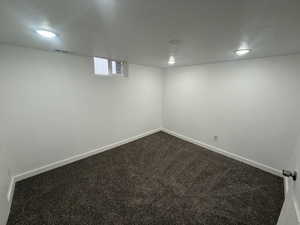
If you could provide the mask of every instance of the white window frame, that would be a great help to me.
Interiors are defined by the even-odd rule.
[[[128,75],[128,65],[126,61],[122,60],[118,60],[105,57],[101,57],[95,56],[93,58],[93,72],[95,76],[112,77],[116,77],[114,76],[121,77],[127,77]],[[99,58],[106,59],[108,62],[108,74],[96,74],[95,69],[95,65],[94,58]],[[112,73],[112,62],[115,61],[116,63],[120,63],[122,64],[121,69],[122,70],[121,73]]]

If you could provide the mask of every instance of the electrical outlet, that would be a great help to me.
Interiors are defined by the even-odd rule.
[[[213,137],[214,141],[218,141],[219,137],[217,136],[215,136]]]

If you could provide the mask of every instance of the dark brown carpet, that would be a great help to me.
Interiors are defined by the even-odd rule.
[[[162,132],[159,132],[131,143],[63,167],[51,171],[17,183],[8,225],[96,225],[100,224],[115,225],[237,225],[275,225],[277,221],[284,198],[282,178],[267,173],[260,170],[186,142]]]

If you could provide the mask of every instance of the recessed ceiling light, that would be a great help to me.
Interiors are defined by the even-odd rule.
[[[55,38],[57,35],[56,34],[50,31],[42,29],[36,30],[36,32],[41,36],[45,38],[50,38],[48,39]]]
[[[251,50],[249,49],[238,49],[240,50],[236,50],[235,53],[237,56],[242,56],[247,54],[250,53]]]
[[[174,65],[176,63],[175,58],[174,56],[170,56],[168,63],[170,65]]]

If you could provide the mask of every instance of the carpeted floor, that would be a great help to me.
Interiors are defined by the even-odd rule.
[[[282,178],[267,173],[242,163],[238,162],[176,138],[165,133],[160,132],[136,141],[80,161],[31,178],[17,183],[8,225],[137,225],[275,225],[277,221],[284,198]]]

